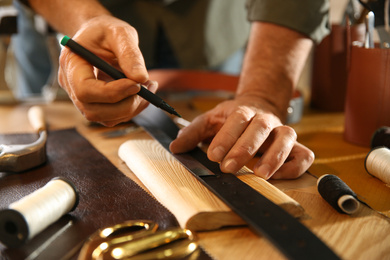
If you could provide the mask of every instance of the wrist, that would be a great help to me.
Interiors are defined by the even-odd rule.
[[[310,39],[297,32],[287,28],[273,24],[260,22],[253,22],[251,32],[236,96],[238,97],[255,97],[260,100],[269,104],[272,108],[272,112],[276,114],[283,122],[287,115],[287,110],[294,91],[313,43]]]
[[[262,92],[249,91],[251,92],[246,92],[240,93],[235,96],[235,100],[237,100],[247,106],[255,107],[256,109],[260,109],[277,117],[281,122],[285,122],[287,117],[287,113],[290,101],[290,98],[286,98],[284,101],[279,98],[274,99],[275,95],[268,95]]]
[[[30,6],[39,14],[57,31],[72,37],[81,27],[84,24],[91,19],[98,16],[107,15],[111,15],[109,11],[100,4],[99,1],[93,0],[85,0],[81,1],[75,0],[66,0],[68,1],[54,0],[49,1],[43,0],[29,0]]]

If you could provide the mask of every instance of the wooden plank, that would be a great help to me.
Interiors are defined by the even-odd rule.
[[[136,175],[153,195],[176,216],[181,226],[193,230],[213,230],[218,229],[224,226],[243,225],[245,223],[190,173],[168,152],[156,141],[149,138],[147,139],[128,140],[120,146],[118,153],[120,157]],[[294,216],[299,217],[304,214],[304,210],[297,202],[263,179],[254,175],[249,169],[244,168],[236,175],[243,181],[283,208]]]

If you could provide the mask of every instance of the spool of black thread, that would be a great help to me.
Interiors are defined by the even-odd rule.
[[[380,147],[380,146],[384,146],[390,149],[390,127],[386,126],[385,126],[376,130],[371,139],[371,148]]]
[[[355,213],[359,207],[359,201],[357,200],[357,196],[339,177],[334,175],[327,174],[320,177],[317,182],[317,188],[321,196],[335,209],[340,213],[351,214]]]

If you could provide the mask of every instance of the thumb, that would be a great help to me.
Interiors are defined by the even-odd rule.
[[[194,119],[190,125],[185,127],[179,131],[179,133],[176,139],[172,141],[169,148],[172,153],[180,153],[187,152],[193,149],[201,142],[207,140],[211,137],[215,135],[214,129],[208,126],[207,122],[208,122],[206,115],[201,115]]]

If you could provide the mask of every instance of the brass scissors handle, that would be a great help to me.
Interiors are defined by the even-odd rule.
[[[167,230],[157,231],[158,225],[152,221],[144,220],[137,220],[133,221],[129,221],[106,228],[100,229],[90,236],[82,248],[78,258],[79,260],[94,259],[146,259],[181,258],[194,252],[198,247],[195,236],[190,230],[179,228],[172,228]]]

